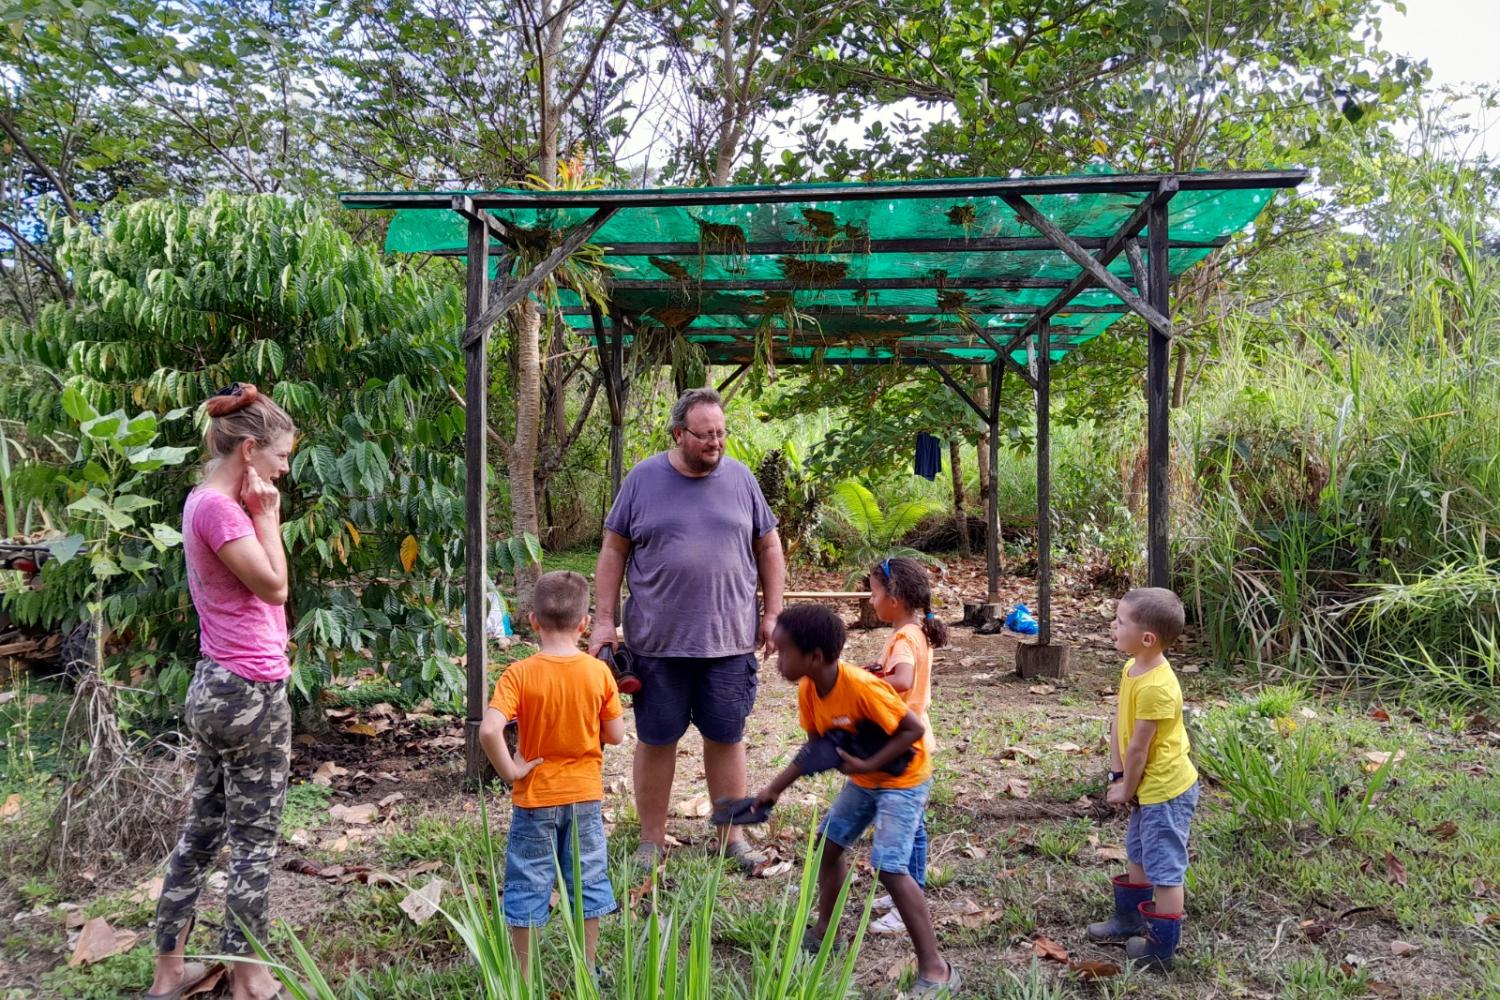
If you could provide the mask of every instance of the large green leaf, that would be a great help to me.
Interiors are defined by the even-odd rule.
[[[853,480],[846,480],[835,485],[832,492],[834,506],[856,531],[867,538],[883,537],[885,533],[885,518],[873,493],[861,483]]]

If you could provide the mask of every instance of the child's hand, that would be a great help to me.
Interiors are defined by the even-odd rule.
[[[779,793],[773,792],[768,785],[755,793],[753,805],[757,809],[774,807],[779,799]]]
[[[1126,794],[1123,781],[1117,781],[1109,785],[1106,798],[1107,804],[1122,808],[1128,806],[1129,800]]]
[[[529,760],[517,757],[513,760],[511,769],[512,773],[508,775],[502,774],[507,783],[513,785],[524,778],[542,762],[543,758],[538,758]]]
[[[868,759],[855,757],[839,747],[837,751],[844,763],[840,769],[843,773],[852,775],[857,774],[870,773],[878,769],[870,766]]]

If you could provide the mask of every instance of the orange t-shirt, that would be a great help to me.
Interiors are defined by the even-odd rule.
[[[820,696],[812,678],[803,678],[799,683],[799,724],[810,736],[817,737],[837,727],[854,732],[859,721],[870,720],[893,735],[908,711],[907,703],[887,682],[862,668],[839,662],[838,677],[833,688],[826,697]],[[867,788],[913,788],[927,780],[931,773],[930,760],[923,741],[919,740],[913,746],[914,756],[903,775],[891,775],[882,771],[848,776],[853,783]]]
[[[616,683],[606,664],[582,652],[567,656],[539,653],[508,667],[498,682],[489,706],[519,723],[518,755],[527,760],[541,758],[542,762],[513,787],[513,802],[522,808],[537,808],[603,799],[601,724],[624,714]]]
[[[926,728],[924,743],[929,754],[935,752],[935,743],[930,720],[932,650],[920,626],[912,624],[895,631],[888,640],[880,657],[881,670],[886,673],[898,662],[912,662],[914,667],[911,687],[900,694],[908,706],[921,720]]]

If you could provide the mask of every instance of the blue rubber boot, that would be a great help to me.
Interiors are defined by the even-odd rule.
[[[1145,936],[1131,938],[1126,944],[1126,953],[1129,960],[1153,971],[1166,972],[1172,969],[1175,952],[1179,943],[1184,914],[1159,914],[1155,912],[1153,903],[1143,901],[1140,905],[1140,913],[1147,925]]]
[[[1149,883],[1130,883],[1128,875],[1117,875],[1111,879],[1114,894],[1115,912],[1114,917],[1107,921],[1088,924],[1087,935],[1091,941],[1100,942],[1119,941],[1145,934],[1146,924],[1140,913],[1140,904],[1151,901],[1154,887]]]

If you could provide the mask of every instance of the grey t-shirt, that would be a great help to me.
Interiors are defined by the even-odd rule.
[[[756,595],[758,575],[752,544],[778,524],[750,470],[726,455],[712,473],[701,478],[682,475],[671,464],[667,453],[659,453],[639,463],[628,472],[604,526],[629,540],[632,546],[626,574],[630,594],[624,605],[623,624],[631,650],[653,656],[720,657],[752,652],[757,645],[759,617]]]

